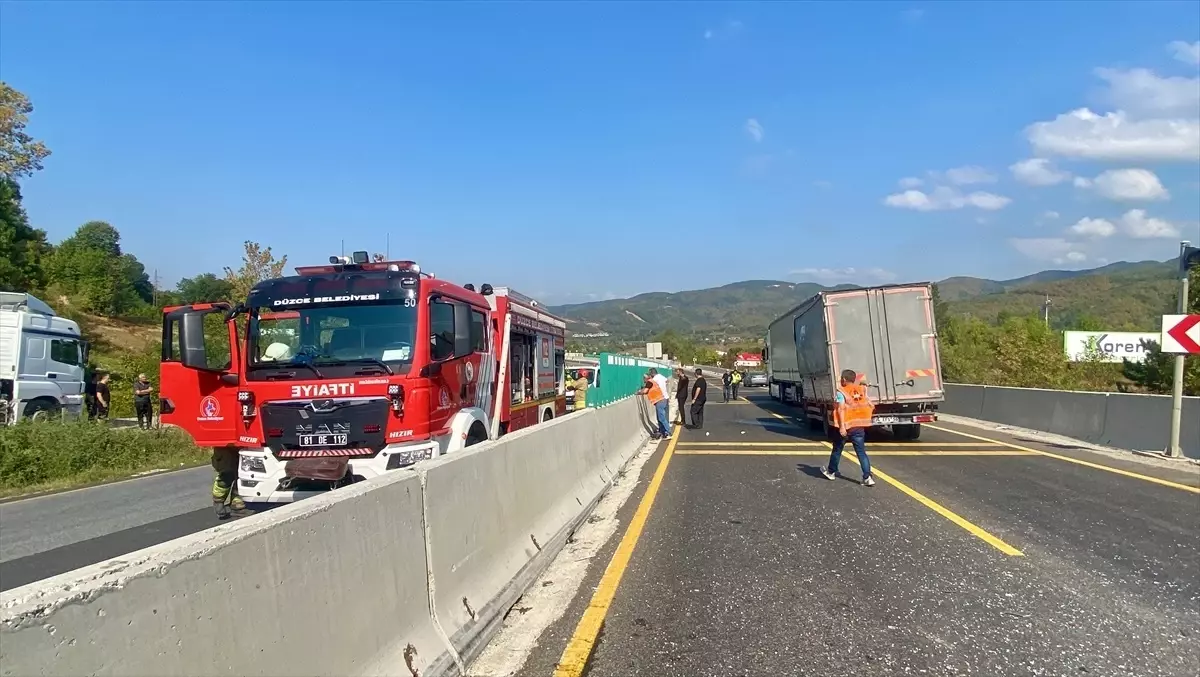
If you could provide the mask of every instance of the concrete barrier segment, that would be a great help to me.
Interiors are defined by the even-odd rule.
[[[414,472],[400,471],[371,482],[355,485],[15,589],[0,594],[0,675],[144,675],[148,677],[212,675],[423,675],[445,649],[429,618],[420,482]]]
[[[292,676],[327,675],[392,675],[423,677],[459,674],[491,639],[510,607],[554,558],[617,475],[647,439],[644,398],[631,397],[525,430],[419,465],[0,594],[0,675]]]

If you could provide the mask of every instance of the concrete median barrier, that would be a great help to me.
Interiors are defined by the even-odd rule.
[[[0,675],[142,675],[146,676],[408,674],[409,665],[423,672],[447,648],[430,621],[419,479],[414,473],[396,473],[369,484],[364,483],[3,593],[0,638]]]
[[[946,413],[1057,434],[1092,443],[1127,449],[1163,451],[1169,443],[1171,396],[1115,393],[1079,392],[946,383],[946,402],[940,409]],[[1184,397],[1180,441],[1185,455],[1200,459],[1200,397]]]
[[[611,482],[615,474],[647,437],[636,423],[636,400],[628,399],[609,406],[597,408],[578,421],[567,418],[509,436],[493,449],[470,450],[434,463],[419,471],[424,475],[431,578],[435,582],[436,618],[465,662],[476,658],[509,608],[544,569]]]
[[[647,438],[642,401],[631,398],[566,417],[421,465],[0,594],[0,675],[417,675],[425,677],[454,673],[480,652],[510,607],[555,555],[627,461]]]

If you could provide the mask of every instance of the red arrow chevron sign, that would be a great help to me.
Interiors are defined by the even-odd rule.
[[[1161,340],[1162,352],[1177,354],[1200,354],[1200,315],[1163,315],[1162,320],[1162,333]]]

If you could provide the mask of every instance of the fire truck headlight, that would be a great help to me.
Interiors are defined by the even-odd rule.
[[[265,473],[265,465],[263,460],[261,457],[253,456],[240,456],[240,471],[247,472]]]

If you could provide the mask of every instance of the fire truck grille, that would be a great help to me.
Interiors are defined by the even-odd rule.
[[[263,430],[270,431],[265,442],[283,458],[296,458],[339,455],[352,456],[369,456],[379,452],[385,445],[386,429],[390,408],[388,400],[381,398],[369,399],[324,399],[265,403],[261,408]],[[330,453],[341,449],[345,453]],[[271,437],[272,432],[279,435]]]

